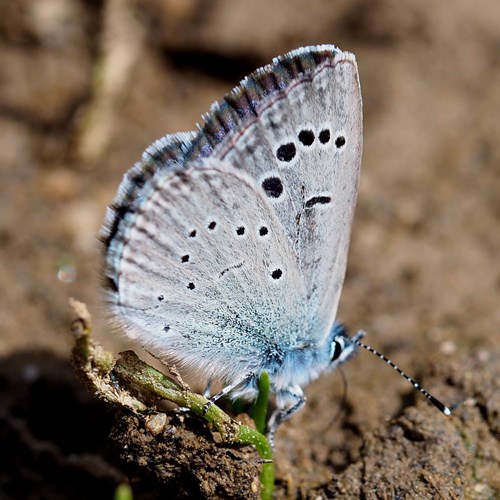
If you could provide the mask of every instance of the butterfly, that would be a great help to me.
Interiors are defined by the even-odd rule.
[[[334,369],[353,355],[362,332],[350,338],[335,320],[346,269],[349,242],[358,188],[362,148],[362,102],[356,57],[329,44],[296,49],[254,72],[218,102],[214,103],[199,130],[164,136],[147,148],[139,162],[126,173],[113,203],[108,210],[102,232],[106,299],[112,316],[126,334],[159,359],[174,364],[184,373],[222,382],[224,388],[211,401],[225,394],[252,400],[257,394],[256,382],[263,370],[268,373],[277,408],[267,426],[272,435],[277,426],[305,404],[304,386],[323,372]]]

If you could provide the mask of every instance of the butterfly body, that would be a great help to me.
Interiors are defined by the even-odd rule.
[[[147,149],[140,161],[125,176],[101,234],[105,250],[104,276],[110,312],[126,333],[159,359],[174,363],[182,370],[218,380],[235,391],[231,394],[254,397],[256,377],[266,370],[283,413],[304,403],[301,387],[327,370],[348,359],[356,347],[334,323],[345,272],[349,239],[357,192],[361,154],[361,98],[355,57],[330,45],[295,50],[245,78],[239,86],[212,107],[200,131],[165,136]]]

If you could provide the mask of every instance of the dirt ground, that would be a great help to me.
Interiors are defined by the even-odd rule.
[[[176,453],[186,453],[191,466],[169,477],[167,490],[150,470],[161,465],[161,448],[153,462],[130,463],[116,444],[115,410],[92,398],[76,380],[69,362],[71,346],[69,296],[85,301],[95,316],[95,334],[106,347],[116,351],[130,346],[113,336],[103,320],[99,289],[100,254],[96,234],[122,176],[153,140],[167,133],[193,129],[211,103],[233,87],[246,74],[288,50],[309,44],[332,43],[357,55],[364,101],[364,153],[361,180],[347,275],[338,316],[352,329],[366,329],[368,343],[385,353],[445,403],[458,406],[450,419],[439,413],[384,363],[364,351],[343,369],[349,388],[342,408],[343,383],[338,372],[324,377],[307,387],[307,407],[277,432],[277,498],[496,498],[500,491],[500,378],[499,374],[500,306],[500,3],[496,0],[414,0],[265,1],[199,0],[131,1],[13,0],[0,3],[0,497],[8,499],[111,498],[117,485],[130,479],[135,498],[218,497],[247,498],[258,467],[248,450],[232,450],[202,478],[193,439]],[[194,433],[204,450],[219,448],[210,433],[194,421]],[[214,471],[227,478],[225,491],[201,487],[212,480]]]

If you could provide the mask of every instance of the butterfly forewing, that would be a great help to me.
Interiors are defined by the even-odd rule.
[[[247,127],[229,134],[215,149],[212,156],[223,160],[232,167],[251,173],[258,191],[268,198],[293,249],[307,293],[307,299],[304,305],[308,319],[307,335],[319,340],[326,334],[334,321],[345,273],[350,232],[358,186],[362,138],[361,100],[356,63],[350,54],[339,53],[312,71],[294,80],[286,87],[276,91],[256,108],[256,116]]]

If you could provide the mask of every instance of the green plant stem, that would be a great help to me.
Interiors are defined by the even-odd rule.
[[[263,462],[260,477],[262,500],[271,500],[274,486],[274,465],[272,461],[272,449],[264,435],[251,427],[237,423],[218,407],[212,404],[205,413],[208,401],[205,397],[191,392],[162,373],[139,359],[133,351],[127,351],[121,354],[119,359],[115,361],[111,353],[107,352],[91,338],[91,318],[84,304],[71,300],[71,305],[77,316],[71,327],[76,341],[72,354],[72,360],[79,377],[98,397],[111,403],[126,407],[135,412],[141,413],[149,410],[151,401],[166,399],[186,408],[210,422],[220,434],[223,441],[233,444],[254,446]],[[260,390],[255,412],[257,420],[256,424],[259,430],[264,430],[269,384],[268,374],[264,374],[259,381]]]
[[[245,425],[237,423],[218,407],[213,404],[205,414],[204,410],[208,401],[205,397],[182,389],[179,385],[159,371],[140,360],[133,351],[125,351],[117,361],[113,370],[117,378],[140,387],[145,387],[152,392],[182,407],[188,408],[194,413],[205,418],[208,422],[212,423],[225,441],[242,445],[254,445],[263,462],[260,476],[261,488],[261,498],[265,500],[272,498],[272,493],[274,486],[274,464],[266,461],[272,461],[272,450],[267,440],[263,434]]]
[[[265,433],[268,402],[270,386],[269,375],[264,371],[261,375],[258,381],[258,395],[257,399],[253,405],[250,413],[256,425],[257,430],[262,434]]]

